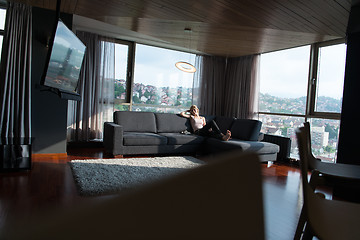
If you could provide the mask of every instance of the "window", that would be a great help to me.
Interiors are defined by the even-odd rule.
[[[340,125],[340,120],[335,120],[316,118],[311,118],[310,121],[311,130],[312,150],[315,156],[323,161],[336,162],[336,157],[338,140]]]
[[[337,145],[339,133],[340,119],[345,71],[346,53],[346,45],[343,40],[339,41],[334,41],[321,43],[313,45],[313,62],[312,71],[310,75],[309,87],[310,91],[309,102],[308,117],[311,124],[312,148],[313,152],[316,157],[325,161],[336,162]]]
[[[132,65],[133,43],[124,41],[116,40],[115,45],[115,72],[114,95],[114,111],[121,111],[130,110],[130,97],[131,81]]]
[[[322,44],[318,44],[314,52],[316,54],[313,61],[317,61],[317,65],[313,71],[312,82],[311,82],[313,89],[312,95],[313,109],[311,109],[313,113],[341,113],[341,109],[345,68],[346,46],[343,42],[340,44],[330,45]]]
[[[310,53],[310,46],[305,46],[281,51],[264,54],[261,55],[260,74],[260,81],[259,108],[260,112],[278,113],[285,114],[305,114],[306,98],[308,78]]]
[[[302,125],[303,121],[309,121],[311,125],[311,131],[313,152],[316,157],[326,161],[335,162],[339,130],[345,68],[346,46],[343,39],[334,41],[326,42],[286,50],[263,54],[261,55],[260,80],[259,109],[259,118],[263,123],[262,131],[265,133],[279,135],[288,137],[292,139],[291,158],[298,158],[298,151],[294,130]]]
[[[194,64],[195,60],[195,54],[188,53],[140,44],[136,44],[136,52],[134,47],[134,43],[118,40],[110,40],[115,42],[115,71],[114,94],[114,111],[141,111],[168,112],[177,113],[189,108],[192,104],[192,96],[193,74],[183,72],[175,67],[175,63],[180,60],[189,62]]]
[[[1,54],[3,39],[4,32],[5,26],[6,13],[6,9],[2,9],[0,5],[0,57],[1,59]]]
[[[115,77],[116,81],[115,82],[115,99],[124,100],[126,99],[126,90],[127,88],[126,81],[128,73],[127,70],[128,51],[129,46],[127,45],[119,44],[115,44],[115,67],[116,65],[115,72]]]
[[[189,62],[194,64],[195,60],[195,54],[188,53],[140,44],[136,44],[136,52],[135,49],[135,43],[115,39],[105,38],[101,41],[114,44],[114,67],[115,71],[114,88],[114,102],[110,117],[113,111],[141,111],[168,112],[177,113],[186,109],[189,109],[192,104],[192,95],[193,73],[186,73],[181,71],[175,67],[175,63],[180,60]]]
[[[292,140],[291,155],[294,158],[297,154],[295,130],[298,127],[305,121],[306,101],[309,68],[310,52],[310,46],[305,46],[296,48],[269,53],[261,55],[260,72],[259,114],[259,118],[262,122],[262,132],[269,134],[289,137]]]
[[[193,54],[139,44],[136,44],[134,80],[132,96],[132,111],[139,111],[170,112],[177,113],[185,109],[189,109],[192,103],[192,95],[193,73],[187,73],[181,71],[175,67],[175,63],[180,60],[184,60],[193,64],[195,61],[195,55]]]

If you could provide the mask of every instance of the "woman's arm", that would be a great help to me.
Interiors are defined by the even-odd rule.
[[[203,122],[203,126],[207,125],[206,124],[206,120],[205,117],[201,117]]]
[[[185,111],[184,111],[180,113],[180,116],[187,118],[190,118],[190,114],[188,114],[189,112],[189,110]]]

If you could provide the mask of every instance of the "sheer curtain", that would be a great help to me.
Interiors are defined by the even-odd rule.
[[[200,89],[201,84],[202,70],[202,62],[203,56],[199,55],[196,55],[195,61],[195,65],[196,71],[194,74],[193,78],[192,95],[192,104],[197,105],[200,109],[200,93],[201,87]]]
[[[198,105],[202,114],[207,115],[221,115],[222,106],[223,100],[224,86],[226,63],[226,58],[221,57],[209,56],[197,56],[196,61],[197,72],[194,77],[194,82],[193,89],[195,89],[194,95],[199,96],[196,98],[195,96],[193,103]]]
[[[247,56],[235,58],[229,58],[228,61],[226,75],[226,85],[224,91],[224,102],[223,115],[228,116],[247,119],[249,118],[253,118],[258,108],[258,89],[259,69],[260,55],[250,55],[252,56]]]
[[[114,99],[115,59],[115,43],[108,41],[104,41],[99,35],[85,32],[78,31],[77,35],[87,47],[82,69],[80,74],[79,87],[79,92],[83,101],[68,101],[68,128],[67,137],[68,141],[88,141],[94,139],[102,139],[103,133],[103,122],[112,120],[112,116]]]
[[[26,142],[30,141],[31,133],[31,60],[32,38],[32,11],[31,7],[20,3],[9,2],[8,5],[4,39],[1,60],[1,71],[0,75],[1,79],[0,83],[1,99],[1,136],[2,140],[6,139],[8,141],[12,140]]]

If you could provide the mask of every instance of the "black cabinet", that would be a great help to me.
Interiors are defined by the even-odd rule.
[[[0,149],[0,171],[6,171],[27,170],[31,170],[31,141],[25,141],[22,139],[15,141],[11,140],[11,141],[6,140],[1,142]]]

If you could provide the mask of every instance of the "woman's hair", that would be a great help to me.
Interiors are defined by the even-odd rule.
[[[195,108],[197,108],[197,106],[195,105],[193,105],[191,106],[189,111],[191,111]]]

